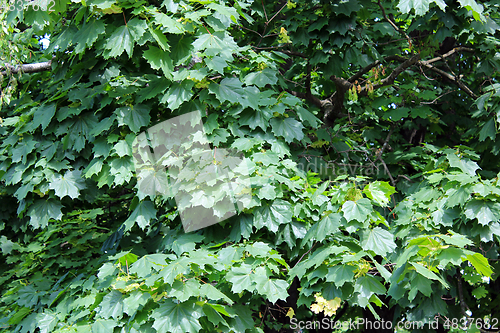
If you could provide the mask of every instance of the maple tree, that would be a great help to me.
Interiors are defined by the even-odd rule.
[[[352,320],[421,321],[429,330],[446,331],[465,326],[470,333],[499,327],[499,286],[500,194],[497,127],[500,121],[500,6],[497,2],[426,0],[373,1],[363,0],[321,1],[125,0],[38,0],[30,2],[1,2],[0,27],[0,259],[0,332],[292,332],[291,320]],[[189,234],[183,230],[176,201],[166,182],[134,164],[135,139],[154,125],[199,110],[211,149],[232,149],[240,153],[248,168],[242,171],[252,185],[238,215]],[[201,204],[216,211],[217,201],[189,190],[187,206]],[[141,194],[141,182],[148,180],[158,193]],[[223,189],[213,186],[212,197],[224,196]],[[40,38],[50,41],[49,47],[41,47]],[[151,148],[166,150],[164,141]],[[428,326],[437,319],[438,327]]]

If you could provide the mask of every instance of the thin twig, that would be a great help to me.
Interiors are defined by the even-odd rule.
[[[293,268],[299,263],[300,263],[304,256],[306,255],[313,249],[317,242],[314,242],[311,248],[305,253],[304,253],[293,267]]]
[[[266,24],[267,26],[268,19],[266,10],[264,5],[263,0],[261,0],[261,2],[264,12],[266,20]]]
[[[382,147],[379,152],[377,156],[377,158],[380,158],[384,151],[387,146],[388,142],[389,141],[394,129],[394,126],[391,126],[390,130],[386,138],[386,139],[383,144]]]
[[[266,21],[266,25],[269,24],[281,11],[288,5],[286,2],[286,4],[282,6],[278,12],[274,14],[272,18],[267,22]]]
[[[383,164],[384,168],[388,175],[390,179],[392,186],[396,186],[396,184],[385,162],[382,158],[381,156],[385,149],[386,148],[391,136],[394,129],[394,126],[391,126],[391,128],[382,146],[382,147],[378,153],[376,159],[381,160],[379,161]]]
[[[243,26],[239,26],[242,28],[255,33],[261,37],[262,38],[263,36],[259,33],[256,31],[252,29],[247,28]]]
[[[427,64],[423,62],[419,61],[418,63],[443,76],[447,78],[453,82],[461,89],[467,94],[474,99],[477,99],[478,97],[472,90],[461,81],[461,76],[454,76],[438,68],[437,68],[430,64]]]
[[[444,96],[450,93],[455,91],[456,90],[451,90],[435,98],[433,101],[429,102],[422,102],[419,104],[424,104],[428,105],[433,104],[439,99]]]
[[[378,0],[378,4],[382,11],[382,14],[385,20],[387,20],[392,27],[399,33],[405,36],[405,37],[408,41],[408,42],[411,49],[412,43],[411,38],[390,19],[387,16],[384,8],[380,0]]]

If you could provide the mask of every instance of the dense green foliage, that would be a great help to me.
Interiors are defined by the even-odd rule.
[[[500,6],[497,2],[426,0],[373,1],[363,0],[321,1],[127,0],[42,0],[24,6],[4,2],[0,18],[1,99],[0,120],[0,332],[238,332],[279,332],[290,328],[290,319],[306,320],[327,317],[341,321],[359,318],[431,322],[437,317],[442,331],[451,323],[471,324],[470,318],[498,320],[500,303],[499,256],[500,224],[500,136],[496,136],[500,120]],[[136,135],[163,121],[191,111],[200,111],[212,148],[232,148],[244,153],[252,186],[251,199],[245,202],[243,212],[216,225],[185,234],[172,195],[139,195],[132,144]],[[17,70],[20,64],[50,62],[40,70]],[[40,48],[39,37],[50,34],[49,48]]]

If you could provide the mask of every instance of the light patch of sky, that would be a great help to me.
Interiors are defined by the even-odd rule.
[[[50,36],[49,34],[45,34],[39,41],[43,50],[47,49],[50,44]]]

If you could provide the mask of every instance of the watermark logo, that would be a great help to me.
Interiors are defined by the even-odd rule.
[[[161,196],[175,199],[179,213],[185,232],[191,232],[220,222],[240,212],[251,199],[251,188],[247,164],[248,160],[243,157],[242,153],[218,148],[211,149],[203,125],[200,112],[192,112],[168,120],[152,127],[138,135],[133,142],[133,157],[137,176],[138,198]]]

